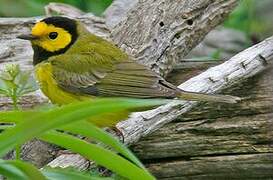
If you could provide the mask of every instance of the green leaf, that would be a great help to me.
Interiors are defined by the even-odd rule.
[[[114,180],[111,178],[107,177],[103,177],[91,175],[83,172],[79,172],[71,168],[62,169],[58,168],[46,168],[42,170],[42,173],[46,176],[48,180],[57,180],[55,179],[62,180],[60,179],[67,180]]]
[[[5,81],[4,80],[0,78],[0,94],[7,96],[8,94],[8,86],[7,86]]]
[[[8,97],[11,97],[13,94],[14,90],[16,87],[16,85],[10,81],[3,79],[1,79],[1,85],[2,83],[1,87],[1,91],[3,94],[4,95]]]
[[[42,180],[46,180],[46,179],[38,169],[31,164],[21,161],[15,160],[13,161],[8,161],[9,163],[13,165],[19,169],[23,172],[25,173],[25,174],[28,178],[29,179]]]
[[[6,177],[10,179],[18,179],[35,180],[46,180],[46,179],[43,175],[37,168],[30,164],[25,162],[14,160],[12,161],[1,161],[0,164],[0,174],[2,174]]]
[[[20,69],[18,64],[7,64],[5,67],[4,71],[1,72],[0,77],[1,79],[9,81],[13,81],[18,74],[20,73]]]
[[[36,82],[33,77],[32,77],[30,72],[22,71],[20,69],[19,65],[10,64],[5,67],[5,68],[0,74],[0,94],[1,94],[8,97],[13,101],[13,105],[14,109],[18,109],[18,105],[17,107],[19,97],[20,97],[28,93],[36,91],[38,88],[38,86]]]
[[[0,156],[3,155],[16,146],[16,144],[19,145],[49,130],[54,129],[72,122],[76,122],[80,120],[90,119],[92,117],[102,115],[105,113],[113,112],[118,112],[125,109],[140,108],[154,106],[163,104],[169,101],[165,100],[141,100],[137,99],[115,98],[110,99],[104,98],[106,99],[97,99],[95,100],[77,103],[55,108],[52,110],[38,114],[22,122],[17,124],[14,128],[9,129],[0,134]]]
[[[23,72],[19,74],[18,75],[14,81],[18,88],[16,93],[18,97],[22,96],[31,92],[33,92],[39,89],[39,88],[35,80],[31,75],[30,72]]]
[[[137,165],[142,168],[145,168],[139,160],[135,157],[131,151],[126,148],[124,144],[121,143],[118,139],[113,137],[109,134],[107,133],[103,130],[97,127],[90,123],[85,121],[81,121],[76,123],[70,124],[61,128],[62,130],[70,132],[75,134],[79,134],[89,138],[91,139],[95,139],[111,147],[119,153],[121,154],[130,160]]]
[[[31,117],[32,119],[35,115],[39,115],[44,112],[40,111],[30,110],[32,111],[4,111],[0,112],[0,123],[17,123],[24,122],[26,120]]]
[[[56,144],[60,146],[78,153],[88,159],[93,160],[98,164],[103,166],[119,174],[120,175],[129,179],[146,179],[144,180],[154,179],[154,177],[149,174],[146,170],[140,168],[134,164],[118,155],[115,153],[101,147],[97,145],[88,143],[87,142],[67,134],[56,132],[48,132],[39,137],[41,139],[48,142]]]
[[[5,162],[6,161],[1,160],[0,163],[0,174],[3,175],[3,176],[13,180],[17,180],[18,179],[23,180],[27,180],[27,178],[25,174],[23,173],[17,168],[10,164]]]
[[[94,160],[99,164],[119,174],[124,177],[130,177],[145,179],[153,179],[153,177],[145,170],[141,164],[128,150],[124,150],[124,147],[118,147],[119,143],[120,142],[114,141],[105,134],[103,134],[100,138],[98,133],[102,134],[99,129],[93,128],[95,133],[86,133],[87,129],[81,126],[91,127],[92,125],[86,125],[84,120],[92,121],[93,117],[103,116],[107,113],[118,113],[125,110],[129,111],[141,108],[158,106],[169,102],[169,100],[130,99],[122,98],[105,98],[97,99],[91,101],[81,102],[60,107],[56,107],[50,110],[25,111],[27,112],[16,111],[4,112],[0,113],[0,119],[3,118],[5,122],[15,122],[17,126],[5,130],[4,132],[0,134],[0,157],[17,146],[35,137],[40,137],[44,138],[48,141],[72,150],[81,154],[86,157]],[[56,138],[56,134],[52,134],[48,137],[48,131],[64,127],[71,128],[71,126],[66,126],[70,123],[76,123],[80,121],[84,122],[79,128],[75,128],[75,132],[79,131],[83,134],[90,136],[93,136],[112,146],[116,150],[132,161],[130,161],[109,150],[104,149],[98,145],[90,144],[86,142],[69,135],[59,133]]]

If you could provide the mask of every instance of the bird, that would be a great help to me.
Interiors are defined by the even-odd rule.
[[[103,97],[121,97],[147,99],[152,98],[177,99],[195,101],[207,101],[229,103],[235,103],[241,98],[227,95],[216,95],[184,91],[172,84],[168,82],[162,77],[144,65],[137,63],[131,56],[127,54],[111,42],[95,35],[88,31],[86,27],[80,22],[70,18],[59,16],[52,16],[41,20],[32,27],[30,34],[25,34],[18,36],[18,38],[30,41],[33,49],[33,63],[35,71],[35,75],[40,85],[41,90],[49,99],[53,104],[62,105],[92,99]],[[101,116],[94,120],[95,124],[100,127],[113,127],[120,121],[125,120],[130,112],[124,110],[123,112]]]

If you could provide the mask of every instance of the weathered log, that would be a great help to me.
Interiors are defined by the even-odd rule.
[[[211,68],[197,76],[195,76],[179,86],[182,89],[190,91],[211,93],[216,92],[231,85],[241,81],[258,73],[265,69],[267,64],[273,60],[273,37],[267,39],[261,43],[254,46],[238,54],[229,60],[222,64]],[[119,127],[124,130],[125,137],[125,141],[130,143],[135,142],[141,137],[149,133],[158,127],[162,127],[161,123],[165,124],[172,120],[172,116],[182,115],[181,114],[187,111],[191,108],[198,103],[192,102],[174,102],[151,111],[142,113],[138,113],[133,116],[129,120],[119,123]]]
[[[256,74],[266,69],[267,65],[273,61],[273,36],[256,45],[243,51],[224,63],[211,68],[197,76],[195,76],[179,86],[181,88],[187,90],[199,92],[210,92],[208,93],[216,92],[231,85],[235,84]],[[142,137],[153,132],[176,118],[184,113],[188,112],[192,108],[198,104],[195,102],[174,102],[150,111],[138,113],[134,113],[131,118],[118,124],[118,128],[123,132],[125,139],[125,143],[130,144],[137,142]],[[66,164],[58,164],[64,159],[66,159],[66,155],[62,155],[49,164],[55,166],[57,164],[62,167],[66,167]],[[74,165],[79,166],[76,161]],[[235,105],[235,107],[239,107]]]
[[[273,123],[273,81],[272,77],[273,69],[272,63],[267,70],[255,77],[229,88],[226,93],[238,96],[246,97],[241,103],[235,105],[231,105],[215,103],[208,103],[195,107],[192,111],[181,116],[175,121],[161,128],[152,134],[144,138],[132,147],[135,153],[143,160],[150,171],[159,179],[261,179],[271,179],[273,175],[273,133],[272,129]],[[191,71],[186,73],[184,68],[182,73],[192,76],[196,74]],[[176,81],[177,75],[173,74],[172,78]]]
[[[157,179],[172,180],[197,179],[197,180],[212,179],[272,179],[272,171],[273,153],[256,154],[246,155],[248,154],[237,155],[230,155],[219,157],[201,157],[193,158],[189,161],[185,160],[175,160],[165,163],[160,162],[148,166],[148,168],[151,172],[157,176]]]
[[[154,0],[139,0],[136,4],[127,14],[126,19],[117,24],[111,34],[111,39],[115,42],[129,54],[137,58],[137,61],[148,66],[150,68],[164,76],[173,69],[174,64],[188,53],[193,47],[197,45],[210,30],[222,22],[222,21],[237,4],[237,0],[224,0],[212,1],[204,0],[194,1],[186,0],[188,1],[180,0],[176,1],[168,0],[152,1]]]
[[[129,12],[135,6],[138,1],[139,0],[114,0],[111,5],[107,8],[103,14],[104,17],[106,21],[106,25],[111,29],[112,29],[122,21],[126,19],[128,11]]]
[[[192,59],[196,60],[196,58],[201,57],[204,59],[205,56],[207,59],[212,58],[208,56],[210,56],[218,52],[219,52],[219,60],[226,60],[230,58],[234,55],[243,50],[248,42],[246,36],[243,32],[237,31],[233,29],[229,29],[221,27],[219,27],[208,33],[208,34],[200,44],[196,47],[184,58],[178,58],[178,62],[182,61],[181,66],[184,66],[183,62]],[[127,17],[128,12],[130,12],[139,0],[115,0],[110,7],[108,7],[104,13],[104,16],[106,20],[106,25],[111,29],[115,27]],[[175,67],[177,66],[175,63]]]
[[[194,109],[193,113],[189,113],[179,118],[173,123],[167,125],[141,141],[134,146],[134,149],[141,159],[159,159],[179,157],[190,157],[211,155],[216,154],[216,155],[235,154],[272,152],[273,150],[269,142],[272,141],[273,133],[268,126],[273,123],[273,110],[271,106],[273,105],[272,95],[266,94],[262,98],[256,97],[261,95],[266,92],[264,91],[260,94],[250,94],[254,96],[235,106],[214,104],[210,103],[205,106],[200,106]],[[246,86],[242,86],[241,88],[250,92],[256,92],[251,84],[250,88]],[[240,95],[247,95],[242,91],[240,91]]]
[[[52,2],[47,5],[46,5],[44,9],[45,9],[45,13],[48,17],[49,16],[53,15],[57,13],[59,15],[69,15],[69,17],[71,17],[76,18],[85,14],[83,11],[73,6],[66,4],[62,3],[58,3]]]

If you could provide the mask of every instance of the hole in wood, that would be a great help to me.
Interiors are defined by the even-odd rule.
[[[187,23],[189,26],[193,25],[193,21],[194,20],[190,19],[188,21],[187,19]]]
[[[177,39],[181,38],[180,37],[180,33],[177,33],[173,36]]]
[[[164,26],[164,23],[162,21],[158,24],[162,27]]]
[[[258,55],[259,59],[258,59],[262,64],[264,66],[268,65],[268,63],[265,57],[260,54]]]

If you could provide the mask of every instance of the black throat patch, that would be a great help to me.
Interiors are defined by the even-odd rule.
[[[57,51],[53,52],[48,51],[36,45],[32,45],[33,51],[34,49],[33,61],[33,65],[39,64],[41,62],[48,59],[49,57],[65,53],[75,42],[77,39],[78,38],[77,27],[76,21],[65,17],[61,17],[57,16],[55,17],[50,17],[42,20],[42,22],[44,22],[47,24],[51,24],[57,27],[63,28],[64,29],[70,33],[72,37],[71,42],[64,48]]]
[[[43,61],[47,60],[49,57],[65,53],[73,43],[71,42],[69,45],[64,48],[54,52],[51,52],[44,49],[39,46],[35,45],[32,45],[33,51],[34,51],[33,58],[33,65],[36,66],[34,65],[38,64]]]

